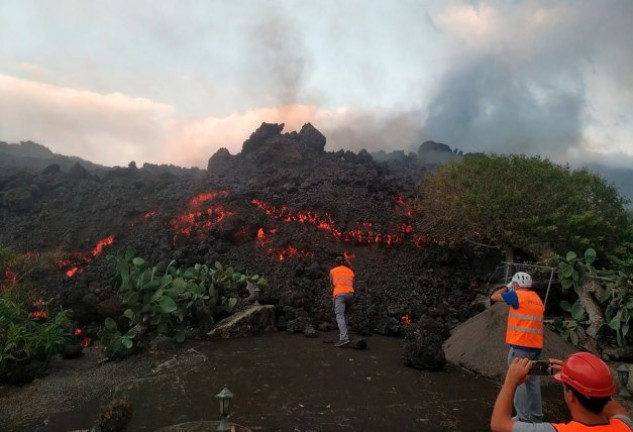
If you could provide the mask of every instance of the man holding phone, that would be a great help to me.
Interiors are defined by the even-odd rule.
[[[496,290],[491,296],[491,300],[495,302],[503,302],[510,306],[506,334],[506,342],[510,347],[507,361],[509,367],[516,358],[535,360],[539,358],[543,345],[543,328],[544,306],[538,294],[531,290],[532,284],[532,277],[526,272],[517,272],[509,283]],[[543,421],[540,381],[539,375],[531,375],[518,386],[514,395],[514,407],[517,413],[516,420],[529,423],[538,423]]]
[[[509,368],[503,385],[497,397],[491,418],[491,431],[496,432],[586,432],[630,432],[633,428],[633,423],[625,409],[612,397],[617,388],[609,367],[599,358],[593,354],[585,352],[571,354],[565,361],[549,359],[550,370],[554,370],[553,378],[563,384],[563,397],[572,419],[569,423],[528,423],[517,421],[512,418],[512,397],[517,388],[529,375],[535,366],[534,362],[524,358],[516,358]]]

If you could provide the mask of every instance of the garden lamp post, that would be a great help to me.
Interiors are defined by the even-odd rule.
[[[630,372],[628,367],[623,364],[617,368],[617,372],[618,378],[620,385],[620,389],[618,395],[623,397],[627,397],[631,396],[631,395],[627,388],[628,381]]]
[[[220,420],[216,431],[223,432],[227,432],[231,430],[230,425],[228,419],[230,412],[230,406],[231,400],[234,395],[225,385],[221,392],[216,395],[216,398],[218,398],[220,406]]]

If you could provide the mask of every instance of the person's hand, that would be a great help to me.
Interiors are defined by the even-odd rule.
[[[550,367],[552,370],[552,374],[554,374],[560,372],[563,366],[564,361],[557,359],[551,358],[549,359]]]
[[[506,377],[506,383],[513,386],[513,387],[517,387],[521,384],[526,381],[529,372],[532,365],[532,361],[526,358],[514,358],[508,369]]]

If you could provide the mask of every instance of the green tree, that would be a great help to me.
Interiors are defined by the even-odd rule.
[[[583,250],[592,246],[600,252],[616,247],[631,230],[631,224],[626,211],[626,202],[613,186],[597,175],[585,170],[574,170],[539,157],[476,154],[439,167],[437,171],[423,179],[419,186],[420,194],[413,205],[417,212],[416,228],[443,242],[454,245],[468,242],[505,251],[507,260],[513,260],[513,249],[521,249],[539,255],[542,250]]]

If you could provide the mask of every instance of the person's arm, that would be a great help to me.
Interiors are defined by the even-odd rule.
[[[512,411],[514,394],[518,386],[526,380],[532,363],[528,358],[515,358],[509,368],[503,385],[498,395],[494,406],[490,424],[492,432],[512,432],[515,422],[512,418]]]
[[[504,285],[499,288],[495,290],[491,296],[491,300],[495,302],[503,302],[502,294],[507,292],[509,291],[507,287],[507,286]]]
[[[609,419],[616,415],[621,415],[626,417],[630,417],[629,414],[623,406],[619,402],[612,398],[604,407],[603,412]]]

